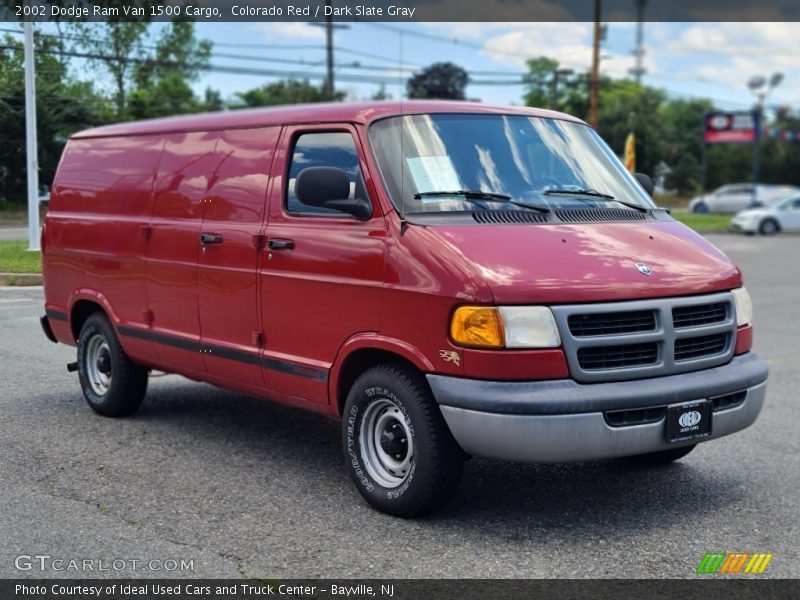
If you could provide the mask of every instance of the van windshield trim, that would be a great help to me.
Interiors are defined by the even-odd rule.
[[[407,204],[416,196],[428,194],[414,190],[401,194],[392,189],[387,172],[390,168],[381,153],[376,131],[390,121],[408,124],[407,119],[426,118],[446,120],[451,119],[481,119],[518,120],[524,122],[544,124],[559,124],[576,132],[583,131],[585,137],[590,138],[598,157],[607,164],[608,171],[612,173],[617,185],[623,188],[622,199],[600,201],[592,208],[602,208],[646,211],[656,209],[655,205],[631,174],[625,169],[620,160],[607,146],[594,129],[585,122],[567,115],[533,115],[511,112],[493,112],[416,111],[381,116],[368,123],[365,143],[378,172],[378,177],[394,209],[402,216],[432,212],[454,214],[471,210],[466,206],[453,206],[444,210],[422,210]],[[491,189],[493,193],[510,196],[523,208],[540,208],[550,210],[560,208],[576,208],[580,205],[586,206],[586,197],[581,203],[575,198],[570,206],[553,198],[559,194],[548,195],[542,190],[533,198],[527,197],[522,201],[501,189],[491,187],[464,185],[463,189]],[[601,189],[605,193],[607,188],[596,185],[578,185],[575,189]],[[488,210],[501,210],[510,208],[499,202],[490,206]],[[553,189],[564,189],[562,185],[553,185]],[[571,194],[564,194],[564,199]],[[401,146],[406,145],[403,139]],[[620,195],[608,193],[616,197]],[[408,181],[407,175],[403,180]]]

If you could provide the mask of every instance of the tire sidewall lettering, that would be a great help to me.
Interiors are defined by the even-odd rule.
[[[348,417],[347,432],[347,451],[350,458],[350,463],[354,473],[359,482],[364,488],[370,492],[374,491],[375,487],[366,474],[361,466],[358,453],[356,450],[357,446],[356,439],[356,432],[358,421],[358,406],[354,405],[351,409]]]

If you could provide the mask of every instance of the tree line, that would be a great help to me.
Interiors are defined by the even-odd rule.
[[[90,127],[115,122],[238,108],[342,100],[348,95],[343,90],[327,93],[325,85],[315,85],[307,80],[289,79],[265,83],[223,99],[219,91],[208,87],[199,95],[193,86],[208,67],[214,44],[197,36],[192,22],[173,22],[161,28],[155,35],[148,23],[109,22],[100,24],[61,24],[59,35],[36,35],[37,113],[40,180],[45,186],[51,182],[63,147],[71,133]],[[625,80],[603,79],[600,86],[598,133],[620,154],[629,131],[636,132],[637,171],[664,175],[666,187],[684,195],[700,190],[703,157],[702,124],[704,112],[713,108],[711,101],[669,98],[664,91]],[[26,184],[23,54],[19,38],[7,34],[0,39],[0,195],[0,207],[25,204]],[[557,61],[541,57],[529,60],[522,103],[529,106],[553,108],[585,119],[588,112],[588,75],[560,69]],[[412,98],[465,99],[470,76],[462,67],[447,62],[436,63],[414,74],[407,82],[407,95]],[[705,189],[750,178],[751,146],[710,146],[706,152]],[[762,182],[800,184],[800,153],[791,142],[766,139],[762,151]],[[785,113],[777,114],[774,126],[800,130],[800,120]],[[379,100],[390,97],[382,85],[371,98]],[[99,73],[112,82],[110,87],[98,85]]]

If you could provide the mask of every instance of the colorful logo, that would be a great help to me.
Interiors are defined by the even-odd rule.
[[[732,553],[716,552],[718,553],[706,553],[704,557],[696,569],[697,574],[760,574],[764,572],[773,557],[773,553],[748,553],[744,552]]]

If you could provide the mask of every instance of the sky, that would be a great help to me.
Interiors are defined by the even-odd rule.
[[[465,68],[476,82],[467,88],[468,97],[501,104],[520,104],[524,86],[496,84],[497,80],[508,81],[524,71],[527,57],[547,56],[578,72],[586,72],[591,61],[592,23],[559,22],[555,23],[351,23],[335,32],[337,88],[347,91],[349,99],[366,99],[379,89],[379,83],[345,81],[347,77],[406,79],[412,70],[439,61],[450,61]],[[711,98],[722,109],[746,109],[755,102],[746,84],[751,76],[783,73],[784,81],[771,92],[766,105],[786,105],[800,111],[800,23],[695,23],[644,23],[646,73],[642,83],[666,90],[671,96]],[[198,34],[215,42],[214,64],[308,73],[324,73],[324,29],[307,23],[260,23],[198,24]],[[601,72],[614,78],[628,76],[628,70],[634,65],[635,23],[610,22],[602,49]],[[271,80],[261,77],[209,72],[196,86],[201,89],[208,85],[221,90],[224,97]],[[385,89],[394,99],[404,96],[404,84],[391,82]],[[251,60],[224,58],[220,54],[247,55]],[[305,63],[275,62],[271,58]]]
[[[339,24],[335,34],[336,88],[345,91],[349,100],[369,99],[385,80],[387,93],[394,99],[405,97],[405,80],[415,71],[434,62],[450,61],[469,71],[472,80],[467,89],[468,98],[501,104],[521,104],[525,88],[519,81],[527,58],[546,56],[581,74],[590,68],[593,23],[578,22],[488,23],[357,23]],[[751,77],[783,73],[783,81],[768,95],[767,107],[787,106],[800,114],[800,22],[741,23],[644,23],[645,69],[643,83],[666,91],[672,97],[711,99],[718,108],[734,110],[751,108],[756,99],[746,84]],[[211,65],[274,72],[270,75],[205,72],[194,86],[200,94],[209,86],[221,91],[223,98],[232,99],[234,94],[292,74],[320,84],[325,72],[324,28],[302,22],[208,23],[197,23],[197,35],[215,43]],[[634,64],[636,23],[609,22],[601,53],[601,74],[616,78],[628,76]],[[93,78],[111,88],[110,76],[92,72]],[[153,25],[153,37],[161,25]]]

